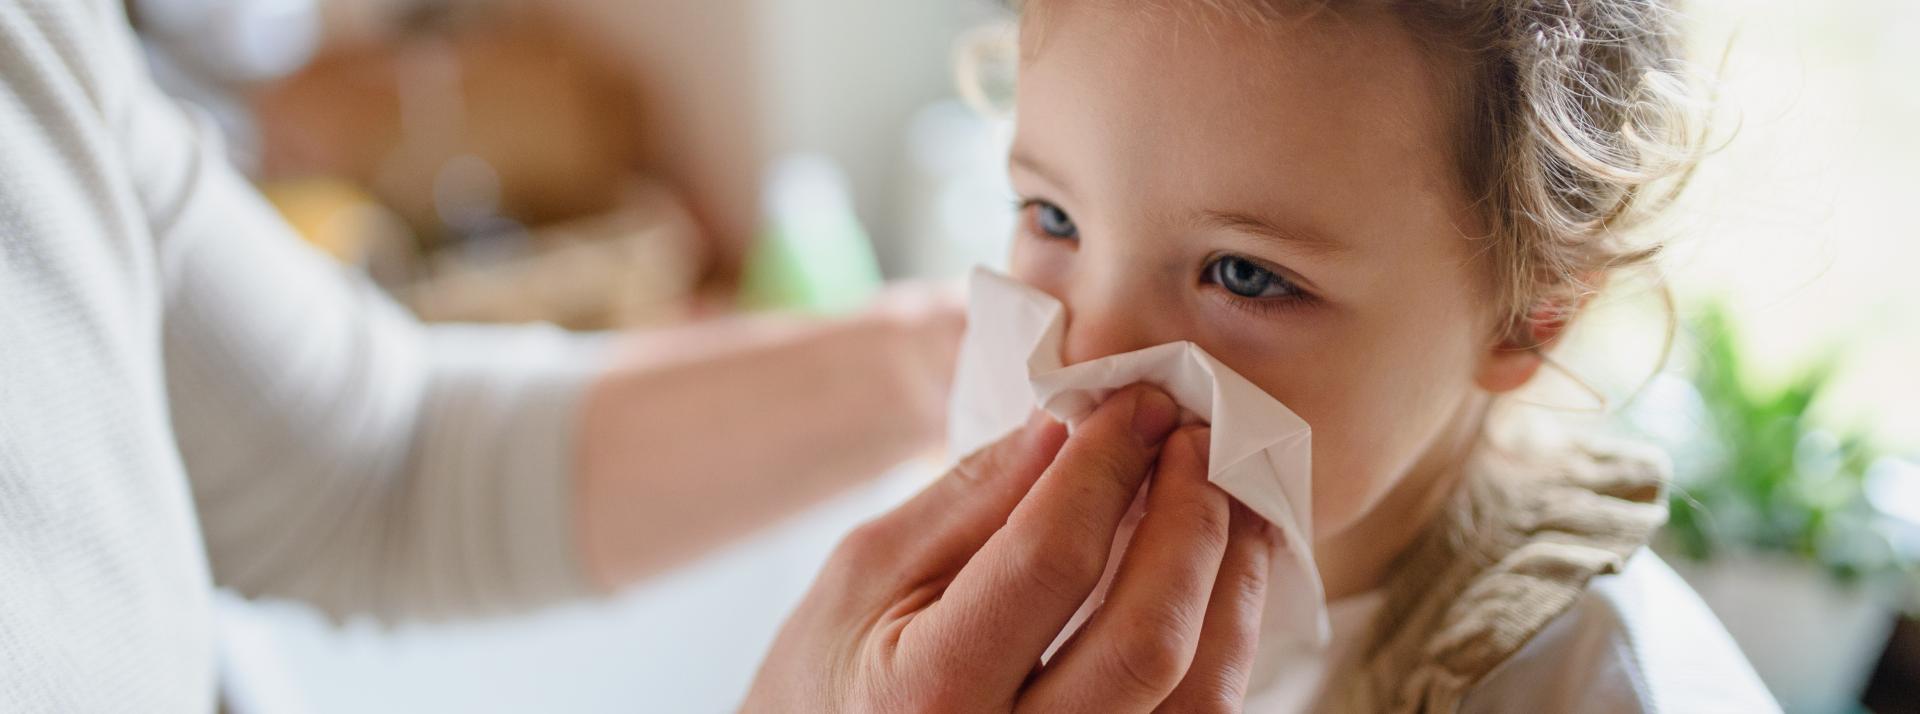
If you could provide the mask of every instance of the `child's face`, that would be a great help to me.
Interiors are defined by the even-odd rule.
[[[1189,9],[1179,18],[1127,4],[1053,0],[1023,37],[1016,140],[1010,163],[1011,182],[1025,203],[1011,263],[1018,277],[1062,300],[1069,310],[1065,360],[1072,363],[1177,340],[1192,340],[1298,412],[1313,427],[1315,527],[1322,540],[1347,530],[1412,475],[1440,471],[1475,432],[1488,390],[1514,387],[1515,351],[1500,348],[1472,235],[1478,231],[1452,160],[1454,118],[1443,82],[1454,68],[1440,67],[1388,18],[1322,16],[1266,28]]]

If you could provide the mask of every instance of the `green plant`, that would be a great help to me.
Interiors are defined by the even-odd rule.
[[[1897,557],[1864,495],[1864,474],[1877,456],[1874,446],[1858,432],[1837,432],[1818,423],[1810,411],[1835,375],[1838,360],[1831,355],[1816,361],[1797,376],[1774,388],[1761,388],[1741,354],[1737,332],[1723,305],[1711,304],[1689,325],[1695,357],[1693,383],[1703,403],[1706,420],[1699,456],[1672,491],[1667,540],[1681,555],[1704,561],[1724,552],[1745,550],[1787,554],[1822,566],[1843,582],[1912,568]]]

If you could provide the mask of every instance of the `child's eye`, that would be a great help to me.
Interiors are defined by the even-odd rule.
[[[1252,299],[1288,297],[1300,294],[1300,290],[1285,278],[1245,258],[1231,255],[1225,255],[1217,258],[1205,268],[1205,278],[1237,296]]]
[[[1077,227],[1065,211],[1056,205],[1043,200],[1029,200],[1023,207],[1029,209],[1032,214],[1031,222],[1034,228],[1045,236],[1064,239],[1072,239],[1077,237]]]

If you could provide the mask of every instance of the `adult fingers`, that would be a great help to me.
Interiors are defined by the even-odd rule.
[[[1180,684],[1195,655],[1221,561],[1229,542],[1230,498],[1207,481],[1207,429],[1198,427],[1178,431],[1163,450],[1146,496],[1146,512],[1123,557],[1105,601],[1074,639],[1050,660],[1021,699],[1021,709],[1034,711],[1145,712],[1155,708]]]
[[[904,504],[850,532],[836,552],[837,566],[846,568],[853,579],[886,588],[924,585],[943,586],[1007,519],[1009,514],[1056,456],[1066,438],[1066,428],[1042,412],[1035,412],[1026,425],[967,457]]]
[[[963,670],[927,668],[924,656],[902,657],[901,628],[938,595],[952,575],[999,526],[1050,462],[1066,438],[1064,427],[1039,413],[1023,428],[978,451],[906,503],[853,531],[841,542],[801,604],[787,620],[761,668],[745,709],[756,711],[845,709],[833,698],[852,694],[835,688],[857,682],[883,681],[892,685],[867,694],[877,696],[890,689],[936,700],[960,701],[981,696]],[[997,698],[1010,701],[1015,687],[1011,686]]]
[[[1255,658],[1274,548],[1271,527],[1259,516],[1237,502],[1232,505],[1229,541],[1208,605],[1198,650],[1184,678],[1158,711],[1188,713],[1241,711]]]
[[[1011,513],[1007,521],[960,571],[940,599],[908,623],[902,640],[921,642],[933,650],[938,666],[964,667],[987,679],[975,685],[989,691],[1014,691],[1101,577],[1116,528],[1141,485],[1163,441],[1177,421],[1177,406],[1158,388],[1134,386],[1113,395],[1075,428],[1055,460]]]

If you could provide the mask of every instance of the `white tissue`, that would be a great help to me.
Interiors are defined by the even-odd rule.
[[[1061,353],[1066,323],[1065,309],[1055,298],[1004,275],[976,267],[970,283],[969,323],[960,353],[949,417],[950,446],[953,454],[965,456],[1021,427],[1037,406],[1072,427],[1112,391],[1140,381],[1160,386],[1183,408],[1211,425],[1209,480],[1274,525],[1281,535],[1280,552],[1273,558],[1263,622],[1263,649],[1275,637],[1317,646],[1325,645],[1330,633],[1324,594],[1311,549],[1310,427],[1285,406],[1190,342],[1170,343],[1063,367]],[[1067,630],[1075,630],[1086,614],[1084,609]]]

